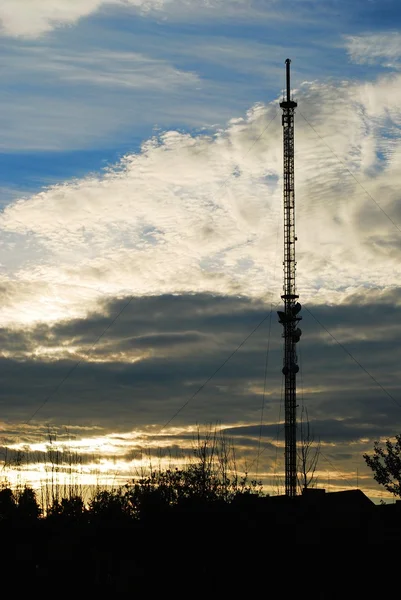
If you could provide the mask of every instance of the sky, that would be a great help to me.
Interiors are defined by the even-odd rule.
[[[298,104],[295,120],[295,156],[297,287],[302,306],[302,337],[298,349],[298,417],[307,415],[321,450],[317,472],[319,486],[331,491],[359,487],[376,501],[384,498],[362,456],[375,444],[401,432],[401,379],[399,365],[401,330],[401,8],[395,0],[73,0],[2,0],[0,7],[0,409],[0,443],[8,480],[22,476],[34,486],[46,479],[46,452],[54,448],[80,456],[81,477],[125,480],[145,462],[166,466],[192,452],[195,436],[216,427],[234,443],[239,468],[260,479],[268,493],[283,490],[283,452],[282,331],[275,312],[281,308],[283,235],[281,99],[285,85],[285,59],[291,58],[292,92]]]

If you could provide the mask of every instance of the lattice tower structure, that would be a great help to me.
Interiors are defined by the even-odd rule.
[[[295,497],[297,492],[297,459],[296,376],[299,370],[296,348],[302,333],[298,325],[302,318],[299,314],[301,308],[296,291],[296,265],[295,244],[297,240],[295,233],[295,195],[294,172],[294,117],[297,104],[291,97],[290,74],[290,59],[286,59],[286,95],[280,105],[282,109],[283,145],[283,189],[284,211],[284,281],[282,298],[284,302],[284,311],[278,311],[279,321],[283,326],[284,350],[283,354],[284,396],[285,428],[285,494],[290,497]]]

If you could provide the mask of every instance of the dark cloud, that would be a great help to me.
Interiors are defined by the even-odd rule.
[[[203,294],[178,296],[170,295],[116,300],[103,305],[96,314],[47,326],[41,325],[28,329],[0,331],[3,352],[9,356],[0,360],[0,400],[5,437],[45,438],[47,422],[53,427],[89,427],[88,432],[76,430],[76,437],[147,429],[161,442],[163,456],[175,456],[181,447],[189,448],[194,434],[169,434],[169,426],[217,424],[240,450],[241,456],[251,464],[260,448],[263,453],[263,469],[271,469],[277,455],[276,441],[284,440],[283,427],[276,424],[283,418],[282,393],[282,330],[270,306],[241,297],[226,297]],[[392,290],[387,294],[368,291],[356,306],[357,297],[339,306],[308,306],[303,310],[302,335],[299,349],[298,403],[306,406],[315,438],[326,444],[325,455],[338,466],[359,464],[363,472],[363,452],[373,448],[373,440],[391,436],[401,431],[401,382],[399,372],[399,326],[401,313],[400,290]],[[34,353],[38,349],[62,349],[60,360],[54,360],[57,355]],[[160,452],[152,448],[151,455],[160,457]],[[326,329],[334,335],[339,344],[327,333]],[[21,431],[21,425],[27,422],[29,426]],[[127,448],[126,459],[132,450]]]
[[[384,426],[377,424],[360,422],[358,419],[346,419],[342,420],[332,419],[314,419],[310,424],[310,431],[315,440],[319,440],[322,442],[355,442],[365,438],[377,439],[384,435],[389,437],[393,435],[393,427],[389,423]],[[262,438],[275,439],[277,435],[278,429],[277,423],[269,425],[257,425],[229,428],[225,431],[232,436],[255,441],[261,436]],[[306,424],[304,430],[306,432]],[[299,428],[301,427],[299,422]]]
[[[105,306],[105,314],[90,315],[87,319],[79,319],[50,326],[38,326],[30,330],[2,331],[3,352],[18,352],[39,346],[44,349],[78,347],[80,351],[71,350],[71,360],[47,360],[34,355],[25,357],[21,360],[3,359],[1,364],[2,402],[9,419],[28,417],[43,401],[45,404],[36,418],[60,419],[77,424],[107,424],[112,428],[128,421],[130,426],[152,423],[163,424],[205,381],[268,313],[268,307],[245,299],[204,296],[169,296],[134,299],[113,325],[95,345],[96,340],[126,304],[127,300],[118,300]],[[244,393],[256,400],[257,396],[246,389],[264,365],[263,341],[255,338],[244,354],[243,348],[203,390],[197,401],[198,405],[214,398],[222,402],[225,411],[228,399],[234,412],[241,411]],[[224,415],[217,405],[205,417],[209,420],[221,419]],[[257,353],[248,367],[243,361],[245,357],[247,363],[251,353]]]

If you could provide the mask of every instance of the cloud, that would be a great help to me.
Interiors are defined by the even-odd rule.
[[[249,17],[250,13],[259,15],[265,11],[264,3],[260,8],[259,2],[249,2],[249,0],[199,0],[195,3],[189,0],[70,0],[66,2],[62,0],[3,0],[0,9],[0,24],[5,35],[26,38],[36,38],[56,28],[75,24],[79,20],[106,8],[137,10],[141,14],[166,12],[179,18],[185,14],[206,13],[213,17],[222,12],[226,17],[232,15]]]
[[[127,475],[135,467],[138,454],[146,450],[146,457],[173,459],[191,451],[198,426],[203,434],[208,423],[222,429],[235,446],[238,459],[248,464],[248,472],[254,472],[258,452],[259,473],[268,482],[282,469],[283,436],[282,385],[282,330],[269,304],[247,298],[192,294],[137,297],[126,304],[127,299],[110,300],[85,318],[18,328],[0,329],[0,357],[2,420],[0,426],[2,443],[15,449],[26,449],[33,454],[26,461],[37,462],[48,440],[49,431],[57,432],[58,443],[83,455],[85,464],[92,463],[94,470],[102,461],[113,472],[112,455],[117,462],[113,469]],[[303,334],[298,350],[301,373],[298,379],[299,418],[302,405],[307,407],[313,435],[322,442],[321,471],[327,470],[326,458],[347,478],[357,471],[369,481],[369,473],[364,469],[363,452],[372,451],[373,441],[393,436],[401,428],[401,401],[397,404],[382,390],[382,385],[397,401],[401,387],[398,364],[398,335],[389,338],[383,324],[393,322],[398,334],[401,291],[385,293],[366,292],[363,304],[357,306],[353,297],[336,308],[311,304],[303,310]],[[360,329],[365,319],[374,341],[360,338]],[[340,485],[342,476],[337,473],[329,476]],[[339,345],[313,317],[335,335]],[[349,332],[345,341],[341,334],[342,330]]]
[[[70,85],[78,82],[87,86],[120,88],[150,89],[154,91],[165,92],[178,86],[194,86],[200,83],[199,77],[194,73],[180,70],[163,58],[154,58],[139,52],[107,50],[101,51],[91,49],[84,52],[64,49],[60,51],[45,46],[25,45],[24,50],[20,48],[8,57],[8,69],[12,72],[18,70],[20,74],[24,73],[25,79],[37,79],[38,75],[42,77],[42,85],[46,85],[47,81],[62,83]]]
[[[71,0],[67,3],[62,0],[3,0],[0,9],[0,24],[5,35],[26,38],[37,38],[57,28],[73,25],[81,19],[103,11],[113,10],[117,15],[117,10],[135,12],[140,15],[165,19],[170,18],[178,21],[198,19],[211,20],[222,17],[226,20],[233,19],[243,22],[256,21],[269,21],[284,22],[291,14],[292,22],[298,24],[305,23],[312,24],[322,17],[326,19],[328,14],[338,19],[340,15],[337,7],[323,6],[316,0],[309,2],[301,2],[294,0],[284,3],[273,0],[109,0]]]
[[[168,131],[143,143],[140,153],[126,155],[114,168],[74,181],[61,183],[32,196],[7,205],[0,216],[3,286],[12,291],[0,309],[1,323],[42,321],[45,313],[50,320],[85,315],[104,297],[192,292],[243,295],[266,300],[278,300],[281,292],[282,162],[282,132],[277,102],[255,105],[244,118],[233,119],[226,128],[208,136]],[[350,294],[369,288],[387,289],[398,286],[400,274],[400,218],[399,203],[401,147],[398,127],[401,122],[401,76],[392,76],[367,84],[344,83],[340,86],[307,82],[296,92],[299,103],[296,119],[296,164],[298,288],[305,300],[336,304]]]
[[[0,146],[4,151],[17,150],[58,150],[101,147],[117,139],[131,145],[133,137],[140,135],[137,130],[133,133],[134,126],[151,131],[157,122],[178,120],[184,125],[199,126],[228,112],[227,108],[213,113],[209,104],[196,109],[196,89],[203,85],[197,74],[190,70],[182,69],[165,57],[158,58],[141,51],[106,49],[100,51],[93,48],[76,49],[27,43],[19,45],[15,42],[5,47],[1,57],[5,85],[13,89],[23,84],[26,94],[10,93],[0,99],[0,123],[3,133]],[[127,123],[131,123],[130,133],[127,133]]]
[[[372,445],[372,440],[376,440],[386,437],[392,437],[394,434],[394,429],[389,422],[384,428],[383,425],[378,423],[361,423],[359,419],[337,419],[313,420],[310,424],[310,435],[316,442],[319,441],[324,444],[330,444],[335,443],[340,444],[357,443],[369,440]],[[261,434],[264,439],[269,439],[273,441],[277,435],[277,424],[270,424],[259,426],[255,425],[229,428],[225,430],[226,434],[236,439],[240,435],[243,439],[242,443],[248,443],[253,447]],[[306,424],[305,426],[305,436],[306,434]]]
[[[66,2],[62,0],[3,0],[0,9],[0,21],[3,31],[6,35],[31,38],[37,37],[57,27],[74,24],[78,20],[95,12],[105,5],[128,6],[144,10],[151,8],[159,8],[164,5],[164,0],[70,0]]]
[[[271,419],[269,411],[277,412],[280,401],[282,353],[281,328],[269,304],[244,297],[230,297],[206,294],[170,295],[109,300],[87,317],[0,330],[4,401],[9,415],[25,413],[25,421],[45,396],[53,397],[43,408],[43,415],[57,415],[57,423],[82,425],[127,426],[129,420],[143,427],[150,424],[161,426],[220,367],[215,376],[176,421],[181,426],[201,420],[202,410],[209,420],[229,424],[253,420],[260,409],[263,391],[266,344],[269,343],[269,367],[266,391],[267,422],[276,422],[277,414]],[[383,432],[388,431],[401,419],[400,407],[390,396],[396,396],[400,385],[396,350],[401,331],[398,326],[400,305],[391,301],[391,295],[381,301],[373,291],[365,295],[365,305],[354,305],[352,297],[338,307],[307,305],[303,309],[302,368],[303,397],[308,397],[310,419],[347,419],[351,425],[380,423]],[[58,391],[53,395],[53,391],[73,365],[77,365]],[[360,337],[362,327],[369,328],[370,338]],[[93,420],[92,409],[96,404],[99,408]],[[392,322],[395,333],[389,337],[388,332]],[[389,396],[384,392],[379,383],[390,391]]]
[[[398,31],[369,33],[361,35],[345,36],[347,50],[350,57],[353,62],[363,64],[378,64],[392,69],[401,67],[400,61],[401,55],[401,35]]]
[[[163,10],[150,11],[146,23],[138,17],[138,12],[132,4],[104,4],[100,15],[76,28],[60,31],[40,39],[3,39],[1,57],[2,80],[7,92],[0,97],[0,150],[11,153],[30,150],[73,151],[81,149],[102,149],[118,148],[121,153],[128,148],[137,148],[138,141],[150,136],[155,126],[163,130],[174,127],[211,129],[214,124],[222,125],[233,115],[243,114],[251,104],[263,98],[273,98],[281,87],[283,79],[283,61],[289,50],[286,41],[287,20],[271,16],[271,10],[295,10],[296,6],[274,2],[270,3],[257,1],[188,2],[184,1],[163,3]],[[313,47],[303,48],[298,46],[290,49],[297,62],[297,70],[306,80],[315,77],[320,68],[314,61]],[[267,45],[259,26],[263,18],[272,32]],[[243,24],[247,20],[250,32],[255,27],[255,36],[251,33],[238,37],[238,23]],[[185,21],[199,23],[196,32],[181,23]],[[68,11],[71,3],[63,2],[64,10]],[[17,18],[24,18],[25,11],[18,11]],[[32,7],[36,0],[29,0]]]
[[[77,428],[77,447],[88,465],[90,450],[96,449],[106,469],[114,456],[126,474],[143,446],[155,457],[174,454],[179,447],[188,449],[198,423],[219,422],[233,438],[242,456],[252,465],[262,446],[259,472],[270,481],[283,449],[281,401],[282,331],[276,320],[282,285],[282,132],[278,102],[254,104],[242,117],[238,96],[256,89],[255,76],[279,77],[276,64],[283,62],[273,34],[268,51],[256,41],[225,39],[217,19],[222,16],[234,26],[258,15],[276,25],[284,12],[280,3],[220,1],[197,3],[178,1],[6,2],[0,8],[3,34],[33,40],[6,40],[6,78],[10,91],[24,83],[29,93],[2,96],[2,143],[14,147],[94,147],[126,129],[128,122],[149,126],[167,122],[169,127],[105,171],[42,189],[41,193],[14,198],[0,213],[0,309],[2,434],[22,443],[43,443],[47,423],[56,429]],[[335,482],[361,468],[361,457],[377,437],[389,436],[400,429],[398,357],[400,292],[400,164],[401,86],[398,36],[369,35],[345,38],[350,58],[355,62],[370,61],[393,67],[394,73],[370,82],[320,83],[313,66],[295,93],[299,106],[296,117],[296,173],[298,289],[304,305],[300,354],[299,402],[305,402],[326,456],[340,468]],[[142,33],[125,53],[127,38],[117,46],[111,33],[100,52],[82,41],[94,23],[76,29],[73,51],[60,33],[38,41],[43,34],[103,11],[95,26],[104,28],[108,15],[123,16],[124,9],[132,17],[145,14],[180,21],[202,15],[216,24],[213,40],[205,39],[205,27],[184,53],[189,37],[182,33],[167,49],[162,36]],[[318,6],[301,4],[309,26],[319,23]],[[203,127],[204,134],[172,130],[170,123]],[[228,114],[237,116],[218,130],[209,124],[224,121]],[[310,51],[293,46],[291,56],[305,57]],[[213,67],[196,73],[192,66],[200,61]],[[267,386],[264,381],[267,337],[269,341]],[[248,87],[239,90],[245,73]],[[275,36],[283,39],[279,25]],[[254,335],[247,337],[264,320]]]
[[[127,299],[105,303],[102,309],[86,318],[57,323],[52,326],[41,324],[32,328],[4,329],[0,332],[3,348],[0,364],[3,381],[1,396],[4,420],[1,425],[1,441],[14,451],[20,449],[26,454],[26,464],[41,462],[49,431],[56,433],[60,445],[89,457],[85,460],[95,472],[109,457],[108,472],[117,472],[128,478],[138,466],[138,455],[159,461],[163,455],[168,463],[193,452],[193,445],[199,422],[202,436],[207,422],[231,424],[246,421],[260,409],[261,399],[254,375],[263,371],[265,349],[263,336],[255,336],[251,343],[220,371],[219,377],[203,386],[201,393],[194,395],[211,375],[266,315],[268,307],[245,298],[239,299],[202,295],[176,296],[168,295],[161,297],[134,298],[121,314]],[[246,452],[254,459],[254,446]]]

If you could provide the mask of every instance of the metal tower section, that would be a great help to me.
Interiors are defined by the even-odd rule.
[[[285,492],[287,496],[292,497],[296,496],[297,488],[297,466],[296,375],[299,370],[297,362],[296,345],[300,338],[301,334],[298,324],[302,317],[298,316],[301,306],[297,301],[298,297],[296,293],[296,274],[295,243],[297,239],[295,233],[295,201],[294,178],[294,116],[297,103],[291,99],[290,90],[290,59],[286,59],[286,96],[280,104],[283,111],[282,119],[283,133],[283,154],[284,160],[283,183],[284,215],[284,282],[282,298],[284,302],[284,311],[278,311],[279,321],[283,326],[284,348],[283,367],[282,371],[285,377]]]

